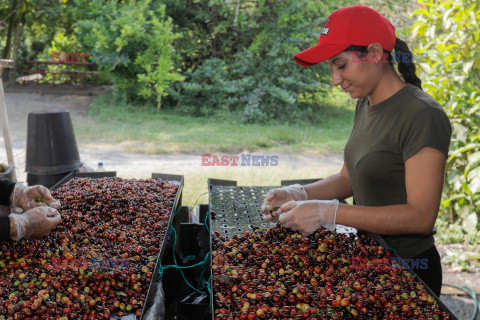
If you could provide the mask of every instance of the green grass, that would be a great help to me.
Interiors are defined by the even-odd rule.
[[[154,108],[115,103],[111,94],[95,98],[89,114],[92,120],[75,124],[76,135],[87,147],[94,147],[99,143],[113,144],[123,146],[129,152],[139,152],[152,154],[178,152],[188,153],[225,152],[296,152],[322,154],[342,152],[349,135],[353,122],[353,105],[344,97],[326,100],[315,124],[309,123],[286,124],[280,123],[256,124],[243,124],[241,114],[230,112],[219,113],[209,117],[197,117],[186,115],[174,110],[158,110]]]

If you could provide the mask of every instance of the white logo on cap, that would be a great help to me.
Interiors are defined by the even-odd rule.
[[[329,33],[330,29],[331,28],[327,28],[329,23],[330,23],[331,19],[330,16],[326,21],[321,29],[321,35],[327,35]]]

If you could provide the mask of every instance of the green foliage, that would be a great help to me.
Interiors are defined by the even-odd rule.
[[[16,9],[12,16],[19,18],[13,23],[13,27],[20,22],[23,24],[23,31],[16,66],[18,71],[25,69],[28,62],[32,60],[39,60],[41,54],[45,52],[58,31],[63,30],[68,37],[72,34],[72,24],[75,19],[68,10],[68,6],[71,6],[75,0],[18,0]],[[0,21],[11,14],[12,6],[12,0],[0,0]],[[6,20],[7,27],[2,29],[0,26],[0,46],[4,51],[8,36],[7,31],[10,26],[10,21]]]
[[[444,253],[446,254],[442,255],[442,263],[446,264],[450,266],[451,270],[466,272],[480,272],[480,248],[472,246],[454,245],[450,245],[454,247]]]
[[[112,75],[117,95],[125,96],[128,101],[146,102],[155,100],[158,109],[161,105],[162,98],[167,94],[166,90],[173,82],[183,80],[183,76],[174,70],[175,53],[172,42],[179,36],[172,31],[172,19],[165,15],[165,5],[158,3],[154,3],[150,0],[126,1],[121,2],[113,0],[105,1],[94,1],[82,0],[77,2],[77,10],[85,15],[77,24],[77,33],[86,47],[90,52],[111,53],[121,54],[125,52],[128,56],[128,62],[118,60],[114,63],[101,61],[98,63],[101,70],[108,70]]]
[[[316,93],[330,87],[330,76],[328,67],[324,63],[309,69],[299,66],[293,60],[293,55],[317,43],[320,28],[328,15],[333,10],[332,6],[309,0],[298,1],[289,0],[280,2],[258,1],[242,11],[245,17],[239,13],[237,21],[244,35],[234,39],[222,33],[229,29],[219,24],[215,28],[222,36],[223,42],[229,44],[221,57],[210,58],[186,71],[186,81],[177,85],[172,95],[176,100],[179,107],[199,115],[207,115],[222,109],[231,110],[239,110],[243,112],[245,122],[264,122],[270,119],[293,122],[305,119],[317,113],[322,108],[315,99],[304,99],[304,97],[315,97]],[[250,21],[246,22],[247,17],[246,13],[250,13]],[[227,8],[219,12],[229,12]]]
[[[44,59],[50,59],[52,55],[52,52],[57,51],[67,53],[80,52],[81,48],[77,39],[75,35],[67,35],[64,30],[61,30],[56,33],[52,41],[51,40],[51,45],[48,49],[47,55]]]
[[[414,44],[410,40],[409,30],[411,26],[415,21],[411,16],[416,9],[420,6],[416,0],[360,0],[359,3],[370,7],[378,11],[390,21],[395,27],[396,34],[400,39],[404,40],[408,39],[407,43],[410,45]]]
[[[470,241],[474,241],[479,231],[480,202],[480,58],[477,54],[480,50],[480,6],[478,0],[444,1],[428,1],[424,0],[420,3],[425,7],[416,11],[417,21],[411,30],[419,37],[417,54],[426,54],[421,67],[424,80],[423,85],[424,89],[442,104],[450,117],[453,127],[452,141],[446,170],[447,174],[442,205],[442,214],[451,222],[455,222],[460,225]]]
[[[251,30],[256,26],[256,7],[260,4],[253,1],[241,1],[241,5],[233,1],[214,0],[206,1],[175,0],[162,0],[166,5],[166,14],[173,18],[175,31],[181,33],[182,37],[177,39],[175,46],[181,57],[179,65],[183,71],[195,69],[206,60],[210,58],[224,58],[231,57],[248,43],[252,36]]]
[[[38,60],[47,61],[53,60],[55,55],[55,58],[60,60],[69,58],[62,55],[67,52],[69,54],[77,52],[81,52],[80,44],[74,34],[66,35],[66,29],[60,28],[55,34],[50,42],[50,46],[45,46],[43,52],[38,55]],[[51,83],[54,78],[58,83],[62,83],[66,81],[71,80],[68,76],[59,76],[58,74],[54,76],[52,73],[47,73],[41,82]],[[65,70],[80,70],[77,66],[59,65],[48,65],[47,67],[49,71],[62,73]],[[59,52],[60,54],[53,55],[54,52]]]
[[[35,52],[51,52],[54,47],[66,47],[60,38],[75,39],[80,52],[116,54],[128,53],[129,63],[98,62],[102,75],[112,79],[116,96],[125,96],[130,103],[149,104],[156,102],[157,106],[174,107],[193,115],[208,115],[229,110],[242,114],[245,122],[285,121],[296,122],[302,120],[317,121],[328,108],[323,102],[330,88],[330,72],[324,63],[311,68],[301,67],[293,62],[293,54],[316,44],[323,21],[333,10],[356,3],[350,0],[333,1],[303,0],[272,1],[268,0],[253,1],[195,0],[130,0],[122,1],[108,0],[102,1],[80,0],[29,0],[28,4],[34,4],[35,8],[28,6],[26,38],[21,47],[21,63],[39,58]],[[389,8],[392,18],[405,18],[407,10],[395,15],[400,9],[409,6],[410,0],[382,0],[381,4]]]

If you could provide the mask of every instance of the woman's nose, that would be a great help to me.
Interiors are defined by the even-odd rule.
[[[332,84],[333,86],[337,86],[341,84],[342,80],[342,78],[339,74],[338,72],[334,71],[332,71]]]

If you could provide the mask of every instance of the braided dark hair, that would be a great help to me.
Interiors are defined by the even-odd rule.
[[[396,37],[396,41],[394,49],[395,51],[395,59],[397,60],[399,73],[401,73],[405,81],[414,85],[423,90],[421,85],[421,81],[416,74],[416,67],[413,61],[413,55],[405,41],[404,41]],[[393,59],[389,59],[390,61]]]
[[[408,46],[402,39],[396,38],[396,41],[394,49],[395,51],[395,61],[391,52],[384,49],[383,50],[389,65],[393,67],[393,62],[397,61],[398,65],[398,70],[401,74],[405,82],[410,83],[414,85],[423,90],[421,86],[421,81],[416,74],[416,67],[413,61],[413,55]],[[368,53],[367,46],[353,45],[349,47],[344,51],[351,52],[357,52],[361,54],[359,58],[365,58]]]

